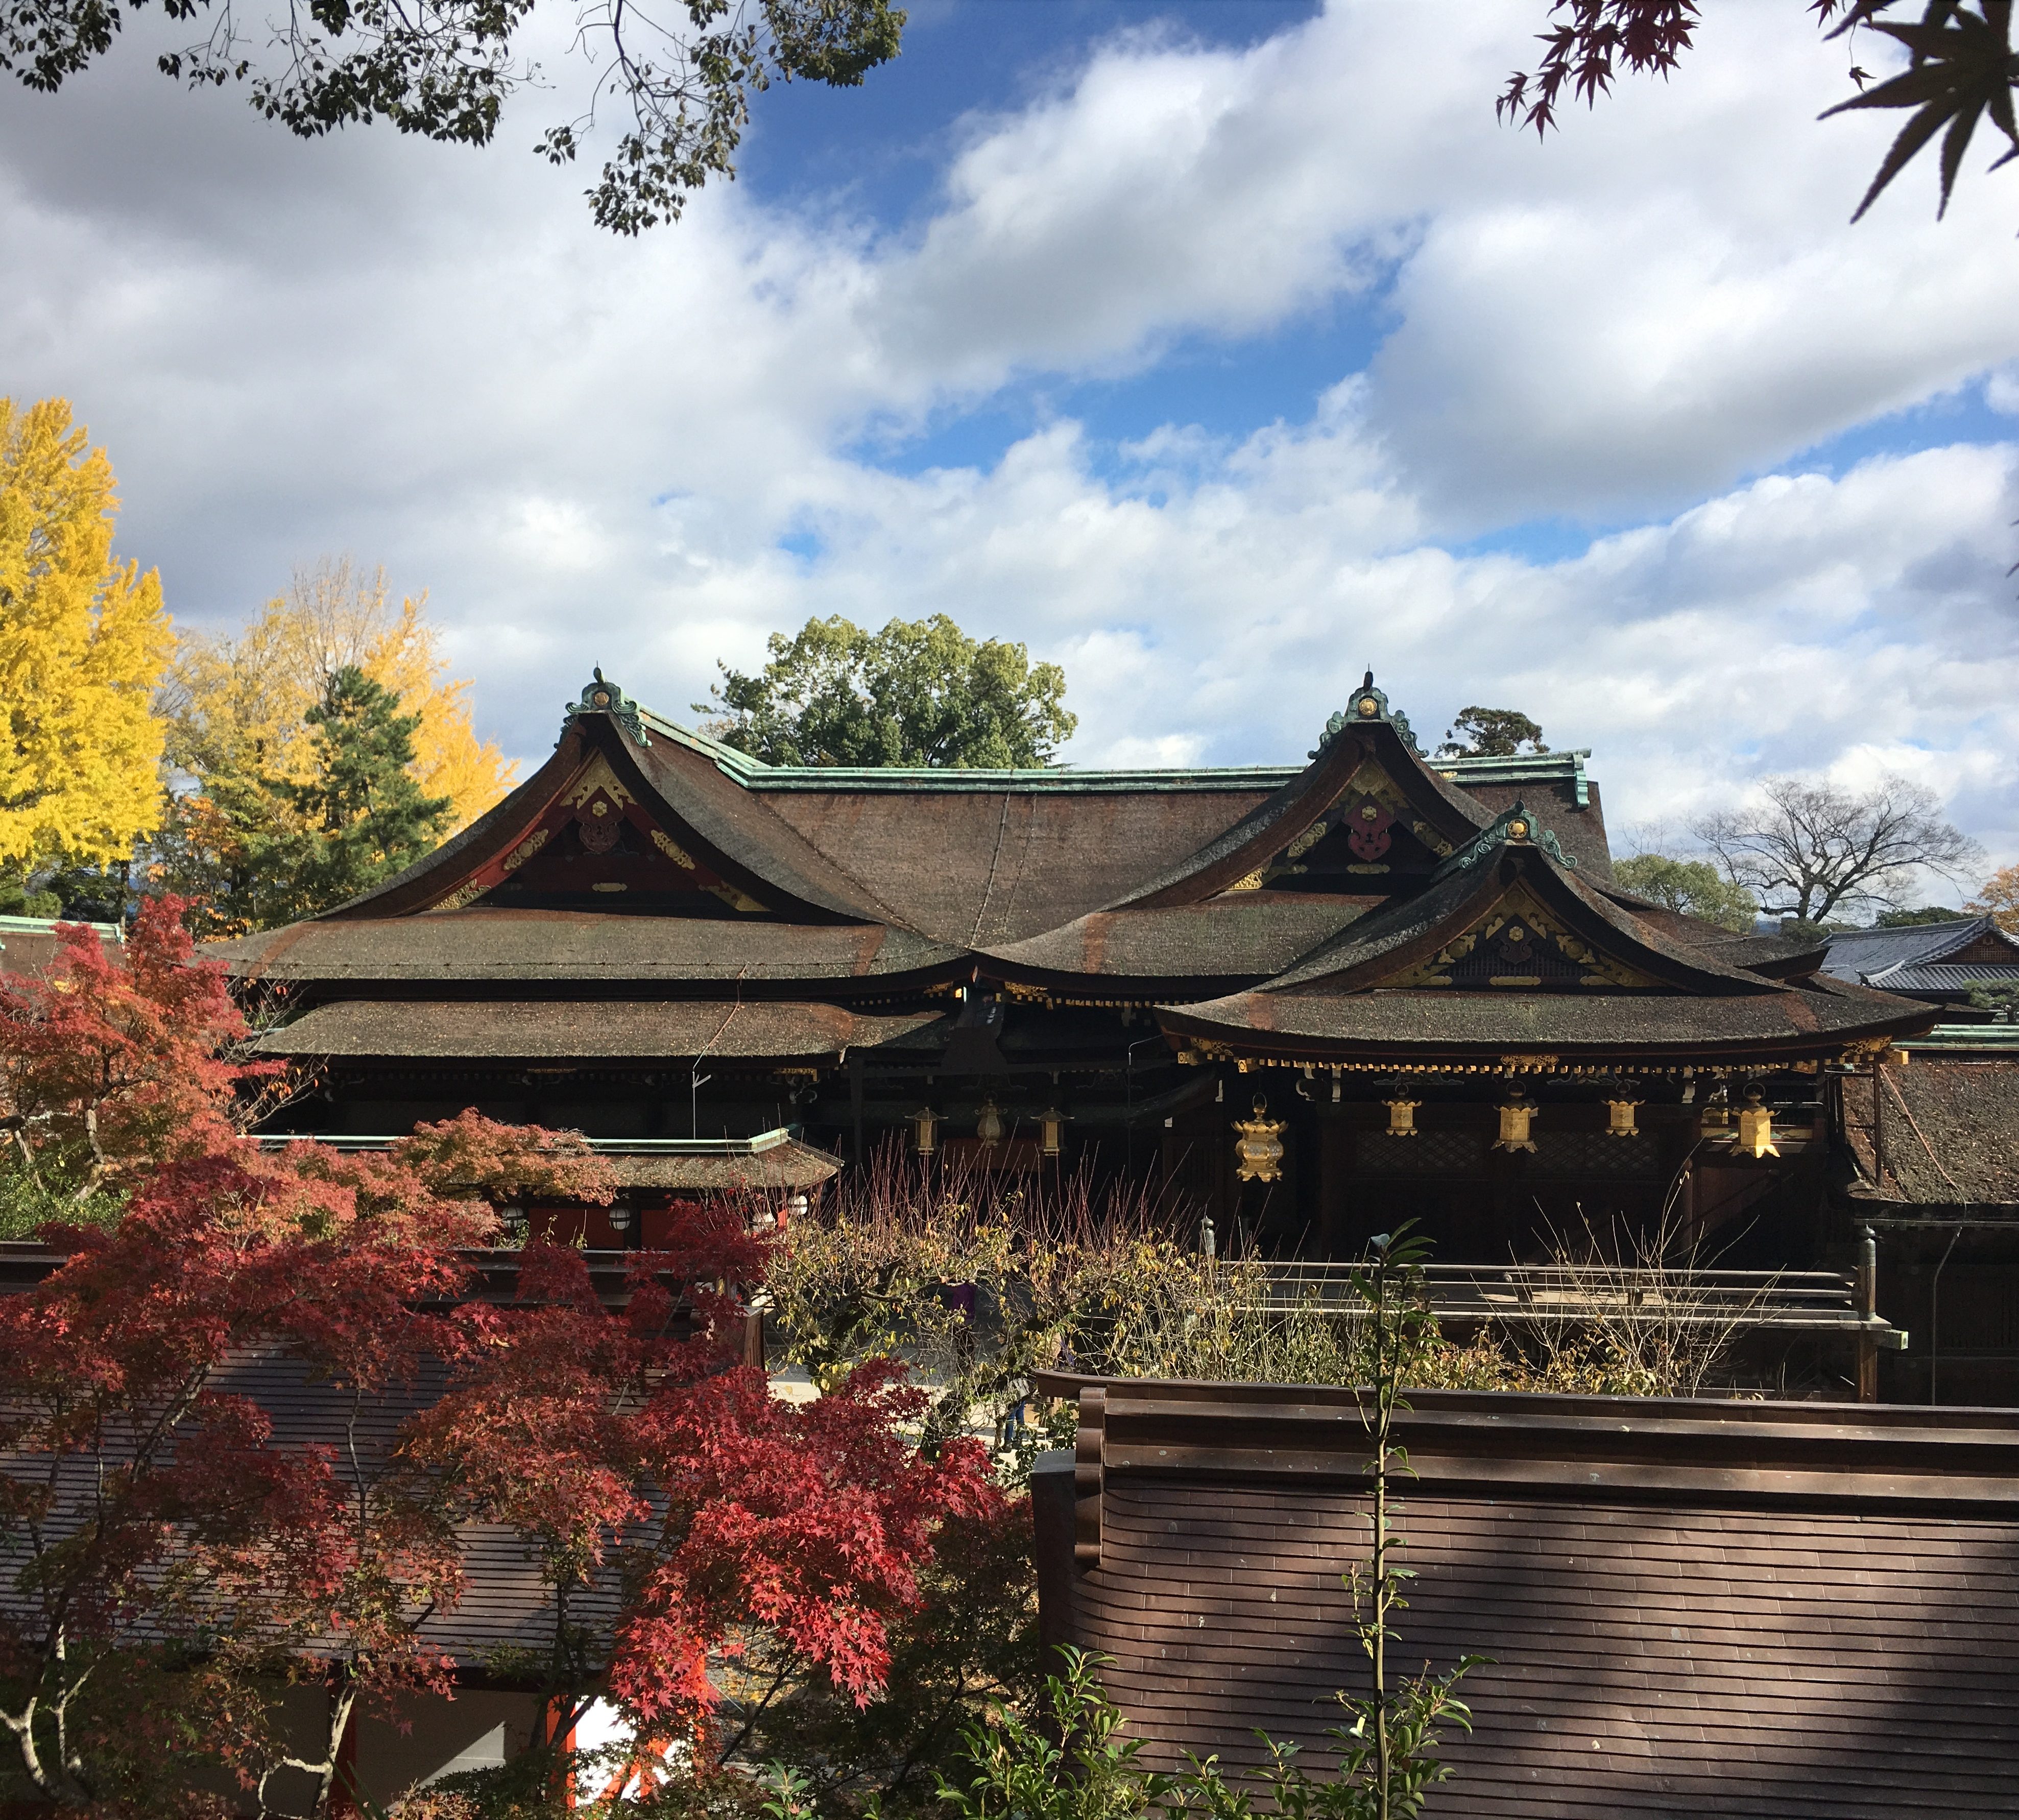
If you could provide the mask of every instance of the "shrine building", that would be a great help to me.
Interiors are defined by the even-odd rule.
[[[1144,770],[775,768],[651,713],[598,674],[567,712],[553,756],[494,810],[386,885],[315,918],[212,948],[280,1013],[264,1050],[321,1065],[321,1088],[282,1115],[284,1129],[366,1143],[463,1110],[582,1131],[618,1162],[628,1193],[615,1212],[578,1214],[590,1245],[650,1243],[655,1211],[677,1194],[738,1179],[789,1196],[889,1142],[996,1172],[1075,1171],[1141,1183],[1233,1242],[1311,1260],[1356,1254],[1367,1235],[1416,1216],[1449,1260],[1532,1258],[1562,1228],[1679,1221],[1693,1235],[1736,1234],[1770,1263],[1801,1263],[1825,1248],[1831,1081],[1934,1024],[1937,1008],[1828,972],[1821,943],[1730,932],[1639,899],[1614,883],[1600,792],[1581,751],[1509,758],[1430,758],[1370,675],[1299,765]]]

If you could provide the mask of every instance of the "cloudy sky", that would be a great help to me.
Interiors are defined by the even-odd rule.
[[[227,94],[190,97],[154,72],[145,19],[107,63],[53,99],[8,89],[0,110],[0,393],[68,397],[121,475],[123,552],[156,566],[183,622],[240,622],[301,563],[346,553],[430,597],[489,735],[536,760],[593,663],[680,718],[720,658],[751,667],[768,632],[835,611],[869,624],[937,611],[1066,665],[1081,764],[1299,759],[1365,664],[1430,733],[1470,702],[1525,709],[1557,745],[1590,746],[1615,824],[1679,827],[1774,770],[1923,779],[2001,861],[2019,857],[2019,172],[1983,177],[1981,147],[1944,223],[1918,168],[1854,228],[1848,219],[1894,123],[1813,118],[1843,92],[1844,60],[1793,3],[1714,6],[1699,49],[1669,84],[1637,82],[1541,146],[1495,123],[1496,85],[1529,52],[1545,1],[924,0],[898,63],[856,93],[788,90],[761,96],[741,178],[640,241],[599,235],[579,195],[589,172],[553,171],[529,150],[541,128],[575,112],[582,74],[559,54],[486,152],[403,141],[380,129],[299,143]]]

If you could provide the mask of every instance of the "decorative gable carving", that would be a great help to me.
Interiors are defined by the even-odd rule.
[[[739,914],[765,913],[767,905],[721,876],[664,828],[600,752],[595,752],[550,802],[538,822],[510,848],[430,907],[437,911],[459,909],[496,892],[495,903],[509,905],[653,909],[663,913],[720,914],[705,903],[709,898]]]
[[[1441,949],[1430,962],[1381,983],[1386,988],[1441,988],[1462,990],[1575,991],[1589,988],[1632,990],[1658,988],[1662,983],[1635,966],[1599,952],[1543,907],[1530,891],[1518,886],[1502,897],[1490,912]]]
[[[1287,843],[1278,854],[1227,888],[1231,892],[1259,889],[1359,890],[1385,889],[1378,881],[1390,873],[1426,874],[1453,851],[1452,843],[1418,812],[1401,787],[1376,758],[1363,759],[1331,806]]]

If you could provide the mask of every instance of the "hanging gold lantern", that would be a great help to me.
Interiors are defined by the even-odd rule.
[[[1285,1153],[1280,1135],[1287,1129],[1287,1121],[1271,1121],[1266,1117],[1267,1100],[1259,1094],[1253,1100],[1253,1116],[1250,1120],[1234,1122],[1234,1129],[1238,1135],[1234,1147],[1238,1180],[1273,1182],[1281,1178],[1280,1165]]]
[[[1771,1110],[1763,1104],[1759,1089],[1749,1087],[1745,1093],[1745,1103],[1738,1114],[1738,1135],[1734,1147],[1735,1153],[1742,1151],[1756,1158],[1780,1155],[1773,1140]]]
[[[1039,1115],[1041,1139],[1041,1154],[1047,1158],[1056,1158],[1062,1154],[1064,1115],[1055,1107],[1049,1107]]]
[[[1608,1098],[1605,1102],[1608,1113],[1608,1134],[1616,1137],[1628,1137],[1637,1135],[1637,1101],[1626,1098]]]
[[[1499,1106],[1499,1136],[1493,1147],[1509,1151],[1524,1151],[1535,1154],[1536,1147],[1531,1134],[1532,1117],[1538,1109],[1535,1104],[1517,1092],[1513,1098]]]
[[[916,1152],[921,1158],[933,1155],[936,1149],[936,1129],[940,1120],[939,1116],[933,1109],[929,1106],[920,1108],[912,1117],[915,1126]]]
[[[977,1117],[977,1137],[984,1146],[992,1146],[1001,1142],[1004,1133],[1004,1127],[999,1111],[991,1098],[984,1101]]]
[[[1414,1137],[1419,1134],[1413,1119],[1414,1112],[1421,1102],[1396,1097],[1384,1101],[1388,1111],[1387,1134],[1392,1137]]]

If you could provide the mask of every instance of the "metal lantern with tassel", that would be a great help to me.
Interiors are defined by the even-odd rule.
[[[1508,1100],[1499,1105],[1499,1135],[1493,1148],[1510,1151],[1524,1151],[1532,1154],[1537,1150],[1531,1135],[1531,1122],[1538,1106],[1517,1089]]]
[[[1266,1097],[1257,1095],[1252,1103],[1253,1116],[1249,1119],[1234,1122],[1234,1129],[1238,1135],[1234,1146],[1238,1178],[1242,1181],[1274,1182],[1280,1179],[1281,1159],[1285,1153],[1280,1137],[1287,1129],[1287,1122],[1267,1119]]]
[[[1780,1155],[1773,1140],[1772,1111],[1762,1103],[1761,1090],[1755,1087],[1746,1089],[1744,1104],[1738,1114],[1738,1134],[1733,1150],[1758,1158]]]

